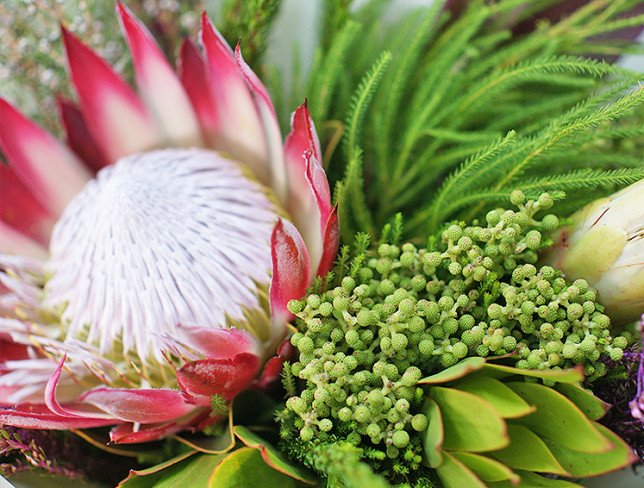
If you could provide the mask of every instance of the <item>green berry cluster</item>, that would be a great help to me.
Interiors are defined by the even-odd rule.
[[[346,276],[338,287],[321,295],[311,294],[303,301],[292,301],[289,306],[303,321],[305,329],[292,335],[291,342],[299,351],[299,360],[289,366],[289,374],[306,381],[308,387],[299,394],[288,399],[286,407],[300,417],[296,423],[302,440],[309,441],[321,433],[331,432],[336,427],[349,432],[348,439],[357,445],[365,438],[382,447],[389,458],[403,457],[407,462],[417,465],[422,461],[416,447],[410,444],[410,432],[419,432],[427,429],[428,421],[425,415],[414,412],[422,401],[424,392],[415,385],[422,376],[421,369],[413,364],[420,361],[418,334],[425,330],[424,319],[418,317],[413,298],[403,289],[394,290],[393,285],[381,281],[379,289],[370,290],[367,284],[358,285],[354,278]]]
[[[428,419],[419,411],[423,401],[423,390],[416,384],[421,377],[450,366],[468,356],[509,356],[504,360],[521,368],[562,368],[582,363],[591,379],[606,373],[601,357],[620,358],[627,341],[624,337],[611,338],[608,317],[602,313],[594,292],[583,279],[570,284],[551,266],[536,267],[538,250],[550,244],[545,236],[559,226],[559,219],[551,213],[537,219],[535,214],[554,205],[548,193],[528,202],[521,192],[513,192],[511,201],[519,210],[491,210],[482,222],[448,224],[439,237],[430,238],[428,246],[380,244],[377,249],[358,254],[337,287],[308,295],[305,299],[291,301],[288,308],[297,318],[298,331],[290,339],[299,352],[298,360],[287,367],[284,373],[300,380],[301,391],[294,393],[285,404],[302,441],[314,441],[328,435],[343,437],[355,444],[381,449],[388,459],[404,460],[407,466],[419,466],[420,455],[414,434],[428,427]]]

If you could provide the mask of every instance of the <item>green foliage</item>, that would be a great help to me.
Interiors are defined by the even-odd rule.
[[[508,197],[517,210],[498,208],[487,212],[484,224],[459,222],[448,225],[423,248],[410,243],[397,244],[402,232],[402,218],[398,214],[382,231],[383,241],[370,247],[366,233],[356,235],[353,256],[346,247],[336,271],[335,288],[316,289],[303,299],[288,303],[298,330],[290,339],[298,352],[294,362],[285,364],[290,391],[285,410],[278,415],[285,444],[310,454],[321,445],[333,445],[339,441],[355,445],[360,459],[392,482],[423,477],[421,438],[431,436],[432,411],[427,410],[422,386],[457,380],[481,367],[492,376],[522,375],[546,390],[557,382],[578,383],[585,373],[588,384],[607,373],[606,361],[620,361],[629,342],[628,337],[611,335],[610,321],[597,301],[596,293],[585,280],[566,281],[560,272],[549,266],[536,267],[537,253],[552,243],[545,237],[558,227],[559,219],[553,214],[537,216],[555,205],[552,195],[545,193],[529,201],[521,191],[515,190]],[[492,378],[459,383],[460,392],[433,387],[431,397],[440,408],[450,405],[443,415],[446,449],[469,452],[496,451],[507,448],[509,442],[504,418],[525,417],[532,431],[541,432],[535,423],[556,424],[556,419],[542,419],[543,411],[533,415],[536,400],[524,401],[534,386],[504,385]],[[574,390],[574,398],[596,414],[603,415],[602,403]],[[483,358],[501,359],[512,367],[484,363]],[[446,369],[469,357],[471,361],[446,375]],[[580,447],[557,439],[551,431],[545,434],[574,451]],[[544,471],[538,467],[509,463],[510,468]],[[543,449],[559,471],[548,472],[566,474],[543,445]],[[586,425],[571,406],[571,418]],[[615,463],[625,462],[624,451],[619,450]],[[462,418],[469,412],[477,412],[475,417]],[[605,442],[598,433],[594,441]],[[467,462],[486,462],[467,458]]]
[[[329,2],[328,11],[333,12],[333,33],[318,53],[308,84],[309,105],[320,128],[335,127],[334,132],[321,131],[328,144],[325,162],[340,205],[343,238],[347,241],[358,229],[373,233],[399,211],[407,217],[406,236],[417,236],[436,231],[446,219],[480,216],[484,210],[507,200],[512,189],[521,188],[531,197],[546,189],[555,197],[570,196],[558,209],[567,213],[584,203],[644,177],[644,163],[641,157],[644,89],[636,87],[639,75],[607,63],[582,56],[593,53],[624,53],[630,46],[595,36],[641,22],[640,16],[623,17],[635,2],[594,0],[556,23],[540,22],[533,31],[523,35],[513,28],[520,21],[553,3],[540,0],[501,0],[495,3],[473,0],[459,17],[450,19],[441,2],[412,14],[390,26],[381,17],[382,2],[371,2],[362,10],[350,11],[343,2]],[[343,151],[334,151],[339,121],[345,120]],[[374,99],[367,111],[359,102],[361,92]],[[383,61],[383,52],[392,54],[387,70],[377,72]],[[382,78],[375,91],[365,84],[379,74]]]
[[[488,486],[489,482],[506,480],[514,485],[525,486],[579,486],[568,481],[543,478],[537,472],[571,478],[599,475],[630,464],[633,460],[630,448],[613,433],[595,421],[604,416],[609,406],[579,385],[580,375],[577,370],[527,370],[505,366],[478,358],[469,358],[418,382],[425,385],[426,406],[424,411],[431,422],[423,441],[427,461],[437,472],[444,486]],[[549,379],[551,386],[534,383],[536,378]]]
[[[280,7],[281,0],[225,0],[222,10],[222,16],[223,22],[219,27],[222,33],[229,43],[234,46],[238,41],[242,42],[243,54],[246,61],[252,67],[257,66],[268,43],[268,35],[273,21]]]

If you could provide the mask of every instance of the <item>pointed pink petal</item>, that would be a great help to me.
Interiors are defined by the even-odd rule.
[[[339,233],[339,225],[336,204],[333,208],[328,218],[325,229],[323,244],[323,252],[317,271],[317,276],[325,276],[332,268],[338,251],[340,238]]]
[[[242,353],[233,358],[221,359],[206,359],[189,362],[177,370],[177,379],[180,387],[183,391],[202,405],[207,405],[211,396],[216,394],[222,396],[226,399],[231,399],[242,390],[248,387],[259,368],[260,364],[258,356],[247,353]]]
[[[264,367],[260,376],[254,383],[254,386],[265,389],[269,387],[278,380],[282,371],[284,362],[292,359],[295,350],[290,341],[290,339],[285,339],[278,348],[276,355],[269,360]]]
[[[209,327],[187,326],[180,324],[178,328],[179,333],[190,347],[201,353],[209,359],[214,359],[233,358],[237,355],[243,353],[259,354],[259,344],[253,335],[241,329],[221,329]]]
[[[52,218],[39,202],[35,199],[14,172],[12,168],[0,163],[0,220],[14,229],[43,245],[47,245],[53,224]]]
[[[0,408],[0,424],[9,425],[16,427],[30,429],[44,429],[65,430],[77,428],[92,428],[113,425],[116,421],[113,419],[108,419],[72,417],[60,416],[52,412],[45,406],[41,404],[20,404],[10,408]]]
[[[81,111],[76,105],[69,101],[60,98],[58,102],[60,117],[66,132],[68,144],[75,153],[81,159],[95,172],[99,171],[103,167],[109,164],[109,162],[102,152],[91,134]]]
[[[62,33],[72,80],[76,88],[85,119],[91,132],[111,163],[126,155],[162,145],[163,140],[146,108],[136,95],[120,76],[101,58],[63,27]]]
[[[42,259],[46,259],[48,255],[47,249],[43,247],[35,241],[0,220],[0,253],[9,254],[13,254]],[[2,289],[0,286],[0,294],[2,294]]]
[[[324,170],[318,159],[310,151],[303,154],[306,161],[306,171],[305,176],[311,190],[315,198],[320,215],[320,223],[321,229],[324,229],[332,208],[329,184]]]
[[[278,199],[286,204],[288,193],[288,183],[282,144],[281,132],[273,104],[266,88],[261,81],[244,60],[238,43],[235,50],[235,58],[244,79],[251,93],[263,125],[264,135],[267,145],[267,154],[270,167],[271,185]]]
[[[45,404],[53,413],[62,417],[77,418],[76,417],[102,419],[111,419],[114,423],[114,416],[107,415],[102,412],[92,411],[88,411],[87,406],[82,404],[76,407],[72,407],[68,405],[64,406],[59,403],[56,397],[56,391],[66,359],[66,353],[59,363],[51,377],[47,383],[45,390]]]
[[[285,143],[285,152],[287,163],[295,168],[300,168],[297,173],[304,173],[304,162],[302,158],[305,151],[310,149],[317,160],[321,160],[321,152],[319,139],[312,119],[309,112],[306,99],[293,113],[291,117],[291,131],[287,137]]]
[[[52,216],[57,217],[61,214],[67,204],[86,184],[90,180],[91,176],[84,166],[69,149],[44,130],[25,117],[5,100],[0,98],[0,149],[6,156],[15,172],[32,194]]]
[[[211,140],[214,138],[219,126],[219,118],[210,91],[206,75],[204,62],[197,48],[189,39],[185,39],[182,44],[181,48],[179,70],[181,82],[192,104],[200,124],[202,132],[207,140]]]
[[[296,225],[301,232],[308,248],[312,269],[318,269],[320,261],[324,252],[323,243],[326,224],[331,212],[330,191],[325,172],[320,163],[320,143],[305,101],[293,114],[291,120],[292,129],[286,140],[284,148],[288,172],[289,186],[289,200],[288,209],[293,218]]]
[[[218,123],[213,136],[209,141],[214,148],[229,152],[234,158],[248,165],[262,183],[271,185],[271,173],[267,161],[267,148],[262,122],[250,92],[236,62],[232,51],[226,42],[210,21],[205,12],[202,19],[202,29],[201,34],[206,56],[206,75],[210,92],[217,114]]]
[[[310,280],[310,268],[308,252],[303,240],[296,228],[290,222],[279,219],[275,226],[271,237],[272,279],[269,292],[270,298],[271,315],[277,322],[289,320],[292,316],[286,306],[291,299],[297,299],[304,296]]]
[[[126,389],[99,387],[85,393],[79,398],[80,402],[90,404],[118,419],[129,422],[152,423],[163,422],[182,417],[194,410],[195,405],[188,403],[180,391],[169,389]]]
[[[172,422],[170,423],[164,423],[160,425],[143,425],[139,426],[138,430],[134,430],[134,424],[128,423],[119,425],[112,428],[109,435],[111,443],[118,444],[129,444],[149,442],[159,440],[180,431],[185,427]]]
[[[189,99],[175,73],[147,29],[122,2],[118,2],[117,8],[123,30],[126,36],[132,55],[135,72],[141,95],[149,110],[156,120],[167,141],[174,145],[191,147],[202,145],[199,125]]]

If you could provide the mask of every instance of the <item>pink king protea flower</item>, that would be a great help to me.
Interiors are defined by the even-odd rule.
[[[204,14],[201,36],[203,53],[187,40],[183,46],[178,78],[143,24],[120,3],[117,10],[132,53],[140,97],[99,57],[64,28],[63,35],[71,77],[78,93],[79,106],[61,100],[61,118],[67,133],[67,145],[60,142],[0,98],[0,147],[10,166],[0,165],[0,281],[6,288],[0,299],[0,423],[27,428],[64,429],[112,425],[112,442],[145,442],[185,429],[199,428],[213,421],[210,404],[214,394],[229,400],[253,381],[286,334],[287,302],[304,294],[312,276],[329,271],[338,247],[337,215],[330,202],[329,186],[321,163],[319,142],[305,103],[293,113],[291,132],[283,143],[268,91],[243,60],[238,46],[234,53]],[[260,384],[277,371],[275,359],[266,366]]]

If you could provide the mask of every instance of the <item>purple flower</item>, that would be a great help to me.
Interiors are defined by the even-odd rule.
[[[628,403],[633,418],[640,420],[640,422],[644,423],[644,314],[642,314],[639,329],[642,339],[642,347],[639,353],[639,364],[637,376],[637,389],[636,394],[632,401]]]

